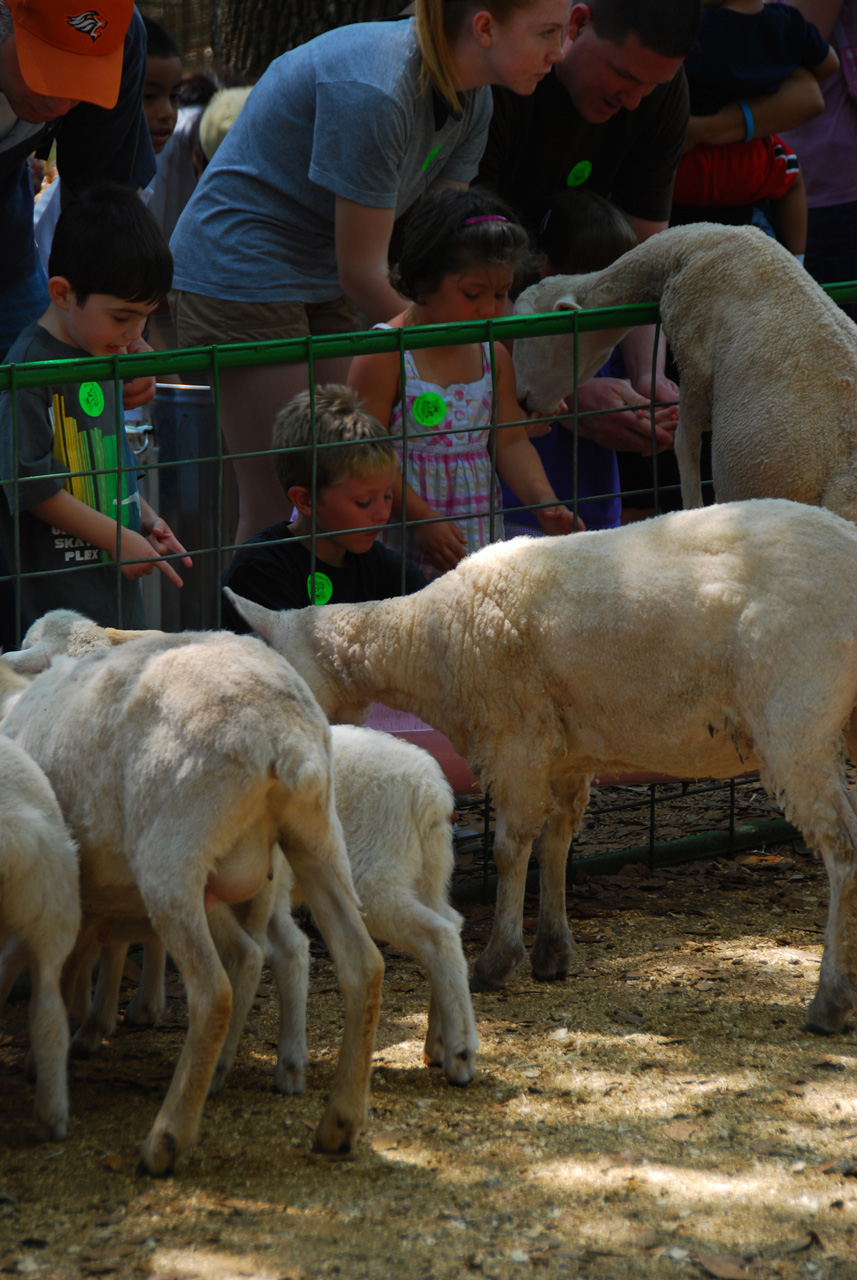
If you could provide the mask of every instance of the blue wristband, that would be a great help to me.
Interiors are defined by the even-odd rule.
[[[738,98],[737,103],[743,115],[745,123],[745,134],[744,143],[749,142],[754,137],[754,122],[752,113],[746,101]]]

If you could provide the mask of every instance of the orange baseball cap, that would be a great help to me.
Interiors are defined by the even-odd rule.
[[[54,0],[5,0],[13,21],[17,55],[22,76],[29,88],[44,96],[88,102],[109,109],[116,105],[120,84],[125,38],[133,13],[133,0],[96,0],[97,7],[88,9],[76,4]]]

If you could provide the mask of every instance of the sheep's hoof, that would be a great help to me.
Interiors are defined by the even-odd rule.
[[[60,1141],[66,1139],[68,1123],[68,1112],[53,1117],[42,1115],[35,1115],[35,1137],[39,1142]]]
[[[502,989],[505,984],[505,976],[497,980],[485,978],[475,972],[469,977],[469,989],[471,993],[488,992],[496,991]]]
[[[548,982],[560,981],[566,979],[569,973],[569,965],[564,966],[552,972],[539,972],[532,968],[532,976],[535,981]]]
[[[826,990],[819,989],[807,1007],[803,1029],[815,1035],[828,1036],[837,1034],[844,1031],[847,1017],[853,1006],[850,998],[838,998],[829,996]]]
[[[349,1155],[360,1126],[338,1114],[335,1110],[324,1113],[315,1133],[312,1148],[313,1152],[324,1155],[343,1157]]]
[[[178,1153],[177,1141],[174,1135],[167,1131],[156,1135],[152,1134],[147,1138],[142,1147],[140,1161],[137,1168],[138,1174],[162,1177],[173,1174]]]
[[[276,1069],[273,1088],[275,1093],[292,1096],[297,1095],[304,1091],[306,1080],[306,1067],[302,1064],[294,1064],[280,1058]]]
[[[814,1035],[822,1037],[830,1037],[837,1034],[836,1030],[823,1027],[808,1020],[803,1023],[803,1030]]]

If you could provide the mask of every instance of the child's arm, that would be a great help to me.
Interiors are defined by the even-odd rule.
[[[63,488],[50,498],[29,508],[30,513],[47,523],[104,550],[112,557],[116,556],[117,527],[116,521],[81,502]],[[121,572],[125,578],[134,579],[151,572],[156,567],[178,586],[182,586],[182,580],[169,562],[158,559],[144,536],[132,530],[120,527],[122,565]],[[126,560],[142,561],[142,563],[125,563]]]
[[[812,71],[799,66],[783,83],[774,94],[748,100],[747,104],[753,118],[754,136],[764,137],[794,128],[824,111],[824,100],[818,81]],[[690,116],[685,143],[685,152],[700,143],[715,145],[744,142],[747,134],[747,124],[740,106],[734,100],[710,116]]]
[[[840,67],[840,60],[836,51],[831,45],[826,56],[822,62],[810,68],[811,72],[816,78],[819,83],[821,83],[834,73]]]
[[[348,376],[348,383],[358,395],[364,406],[386,429],[391,420],[395,403],[400,394],[400,359],[398,351],[376,355],[358,356],[352,360]],[[444,571],[454,567],[465,555],[466,540],[461,529],[453,520],[436,520],[433,524],[421,525],[413,530],[416,545],[435,567]],[[390,525],[395,526],[401,519],[403,500],[408,521],[431,520],[439,515],[409,484],[399,484],[394,490]]]
[[[498,474],[527,507],[547,502],[555,505],[534,510],[534,514],[546,534],[563,534],[586,528],[580,518],[575,518],[570,510],[559,503],[545,473],[543,465],[523,424],[501,427],[497,431],[496,463]],[[495,350],[498,422],[514,421],[521,418],[521,410],[517,401],[513,365],[508,351],[498,345]]]

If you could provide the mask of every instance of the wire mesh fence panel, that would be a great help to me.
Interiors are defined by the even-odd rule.
[[[163,383],[143,422],[132,424],[136,454],[127,460],[121,452],[108,459],[79,456],[71,474],[96,484],[111,482],[120,493],[127,469],[170,524],[196,562],[180,594],[164,580],[146,598],[150,624],[173,630],[220,625],[220,575],[235,547],[236,496],[230,455],[225,451],[220,428],[220,383],[226,371],[274,364],[309,363],[325,358],[396,352],[402,362],[404,397],[408,387],[404,352],[462,342],[486,343],[490,354],[499,340],[536,341],[544,335],[657,323],[657,306],[638,306],[531,316],[208,348],[0,367],[0,393],[11,393],[13,405],[26,389],[63,383],[112,388],[119,435],[124,432],[121,392],[123,377],[182,375],[183,384]],[[650,868],[678,859],[711,856],[761,842],[794,838],[794,832],[773,812],[756,779],[704,787],[656,777],[598,779],[588,817],[573,850],[574,861],[608,853],[618,867],[630,859],[648,863]],[[491,860],[491,808],[463,761],[458,761],[459,823],[456,837],[459,859],[456,877],[463,884],[479,882],[483,894],[493,872]],[[49,569],[27,567],[18,521],[11,521],[12,538],[6,540],[7,571],[0,576],[0,591],[5,591],[4,645],[18,644],[28,621],[20,603],[28,579],[50,578]],[[498,502],[493,484],[484,507],[464,514],[487,519],[489,529],[498,532],[504,517],[513,524],[521,505]],[[576,377],[561,429],[569,433],[574,452],[588,425],[576,402]],[[447,763],[454,755],[450,744],[420,722],[406,726],[413,740],[445,753]],[[61,552],[55,575],[83,575],[92,569],[70,546]],[[15,459],[12,474],[0,477],[4,506],[15,508],[23,481]],[[558,499],[578,511],[582,499],[573,465]],[[496,435],[504,429],[492,410],[488,451],[496,464]],[[114,557],[107,555],[117,592],[116,623],[123,625],[119,606],[120,573]],[[659,488],[657,466],[653,474],[654,509],[671,496]],[[403,472],[408,475],[408,434],[398,433]],[[590,496],[623,499],[619,488]],[[311,557],[315,556],[315,532],[309,538]],[[314,457],[327,446],[314,442]],[[17,431],[17,415],[13,407],[12,430]],[[423,423],[425,434],[431,434],[432,422]]]

